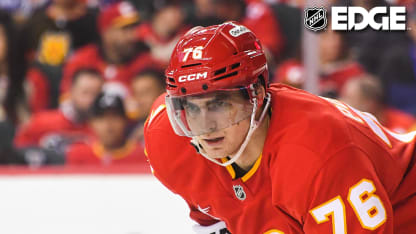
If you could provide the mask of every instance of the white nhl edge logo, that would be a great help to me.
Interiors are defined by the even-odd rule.
[[[233,189],[237,198],[242,201],[244,201],[246,198],[246,194],[242,186],[240,185],[233,185]]]

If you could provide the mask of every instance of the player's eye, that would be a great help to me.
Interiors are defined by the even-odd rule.
[[[201,110],[200,109],[197,105],[187,102],[184,106],[184,108],[187,114],[191,115],[195,115],[199,114]]]
[[[231,104],[222,100],[216,100],[208,104],[208,110],[211,111],[223,111],[229,108],[230,106],[231,108]]]

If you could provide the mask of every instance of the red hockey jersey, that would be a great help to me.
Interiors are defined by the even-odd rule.
[[[225,168],[213,163],[200,156],[190,144],[190,138],[176,136],[170,125],[164,106],[163,96],[154,105],[154,109],[145,127],[145,139],[148,158],[155,176],[167,187],[184,198],[191,209],[191,217],[201,225],[210,225],[221,220],[225,222],[229,230],[235,234],[279,233],[336,234],[352,233],[356,234],[373,233],[416,233],[416,200],[415,133],[400,136],[385,129],[369,114],[359,112],[340,102],[315,96],[283,85],[273,84],[270,89],[272,96],[272,108],[271,119],[263,151],[251,169],[242,178],[236,178],[232,165]]]

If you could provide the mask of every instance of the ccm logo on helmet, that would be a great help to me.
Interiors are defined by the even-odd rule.
[[[204,73],[197,73],[186,75],[179,76],[179,77],[178,81],[181,82],[192,81],[194,80],[205,79],[207,78],[207,72],[202,72]]]

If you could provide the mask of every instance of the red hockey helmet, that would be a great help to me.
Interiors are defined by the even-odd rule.
[[[168,68],[166,70],[167,93],[171,96],[180,96],[200,94],[225,89],[240,87],[246,87],[257,82],[260,75],[262,75],[266,85],[268,84],[268,72],[265,55],[260,43],[256,36],[248,29],[244,26],[235,22],[227,22],[223,24],[207,27],[196,27],[187,32],[178,42],[172,54]]]
[[[170,120],[177,134],[191,137],[205,134],[226,128],[253,115],[254,102],[258,107],[263,103],[263,99],[257,99],[254,84],[258,83],[261,75],[267,89],[268,77],[268,70],[265,55],[259,41],[253,33],[244,26],[235,22],[227,22],[223,24],[207,27],[196,27],[187,32],[179,41],[172,54],[169,66],[166,70],[167,84],[167,90],[166,103]],[[191,100],[199,99],[201,98],[212,98],[206,105],[197,107]],[[244,92],[246,99],[240,98],[242,89]]]

